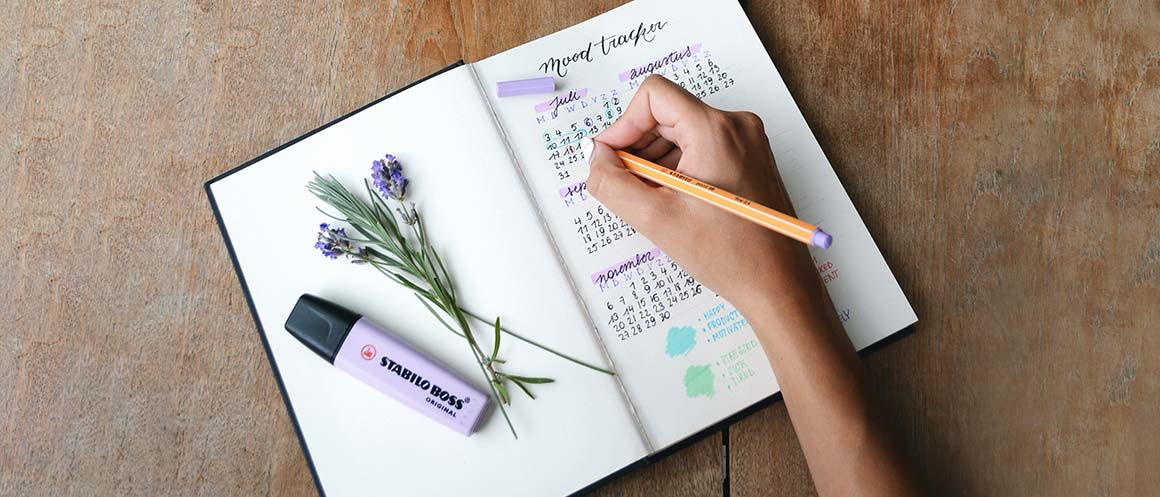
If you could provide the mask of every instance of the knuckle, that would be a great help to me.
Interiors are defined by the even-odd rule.
[[[764,124],[762,119],[755,113],[747,111],[741,111],[734,114],[735,118],[740,126],[746,130],[764,133]]]
[[[768,147],[768,139],[763,121],[757,114],[748,111],[730,112],[729,117],[733,125],[731,137],[737,142],[738,146],[745,145],[763,145]]]
[[[664,77],[657,74],[649,74],[641,84],[641,89],[647,88],[650,90],[655,90],[659,86],[663,86],[667,81]]]

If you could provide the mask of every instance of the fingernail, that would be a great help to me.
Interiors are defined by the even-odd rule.
[[[587,161],[590,166],[594,156],[595,141],[591,138],[584,138],[580,143],[580,149]]]

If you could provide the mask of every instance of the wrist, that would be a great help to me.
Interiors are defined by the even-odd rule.
[[[739,311],[760,334],[784,335],[787,330],[803,329],[805,327],[813,327],[824,321],[818,305],[804,296],[804,292],[797,288],[782,288],[760,291],[752,291],[747,296],[739,297],[735,305]]]
[[[813,271],[813,266],[807,262],[805,270],[775,273],[763,278],[756,278],[747,288],[726,297],[753,326],[760,333],[782,336],[795,330],[810,332],[834,326],[840,330],[832,305],[820,279]]]

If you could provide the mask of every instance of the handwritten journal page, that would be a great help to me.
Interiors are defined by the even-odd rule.
[[[669,78],[712,105],[725,109],[753,111],[763,118],[780,171],[799,215],[835,235],[834,247],[811,252],[846,329],[857,348],[863,348],[916,321],[916,317],[736,0],[636,1],[581,24],[474,64],[475,74],[484,88],[567,270],[602,343],[617,368],[628,397],[653,450],[664,448],[778,391],[777,383],[750,326],[733,306],[697,282],[652,243],[587,194],[584,181],[589,172],[578,142],[605,129],[622,113],[644,77],[655,73]],[[556,94],[494,98],[496,81],[549,74],[558,80]]]

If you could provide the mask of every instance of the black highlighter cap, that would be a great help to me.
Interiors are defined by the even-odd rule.
[[[333,363],[336,355],[350,330],[362,316],[334,303],[309,294],[303,294],[297,302],[285,324],[286,330],[301,342],[329,362]]]

